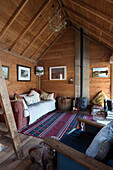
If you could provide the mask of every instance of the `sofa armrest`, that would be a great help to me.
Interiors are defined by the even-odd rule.
[[[77,118],[78,123],[79,121],[79,129],[81,129],[81,122],[85,123],[86,124],[87,124],[101,128],[105,127],[104,126],[103,124],[99,123],[96,122],[91,120],[85,119],[78,117],[80,118]]]
[[[51,147],[50,148],[54,149],[58,152],[62,154],[75,162],[80,165],[88,169],[93,170],[107,170],[105,169],[113,170],[112,168],[92,158],[72,148],[66,145],[55,139],[48,137],[47,136],[44,140],[47,145]],[[53,162],[49,163],[52,164],[52,163]],[[50,156],[51,158],[51,155]]]
[[[14,116],[17,127],[18,130],[22,128],[27,125],[27,118],[24,118],[24,114],[23,105],[22,101],[16,100],[11,100],[11,104]]]

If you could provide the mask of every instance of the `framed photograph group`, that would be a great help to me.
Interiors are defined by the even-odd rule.
[[[21,65],[17,65],[17,81],[31,81],[31,68],[26,66]]]

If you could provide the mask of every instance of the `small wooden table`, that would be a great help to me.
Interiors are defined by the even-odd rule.
[[[67,111],[72,110],[72,98],[68,97],[64,98],[65,97],[58,97],[57,100],[57,106],[58,110]]]

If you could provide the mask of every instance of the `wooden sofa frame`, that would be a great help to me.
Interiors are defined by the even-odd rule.
[[[88,156],[87,155],[80,152],[64,144],[59,141],[49,137],[47,137],[44,139],[46,144],[49,146],[50,146],[49,155],[49,159],[48,170],[53,170],[53,149],[54,149],[58,152],[62,154],[72,160],[86,168],[90,170],[113,170],[113,168],[99,161]],[[97,127],[102,128],[104,127],[104,125],[96,122],[94,121],[89,120],[81,118],[77,118],[77,119],[79,123],[79,127],[81,130],[81,122],[92,125]]]

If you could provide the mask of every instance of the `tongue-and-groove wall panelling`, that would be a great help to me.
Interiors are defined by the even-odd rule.
[[[74,97],[75,84],[68,84],[68,82],[71,77],[74,79],[75,75],[74,71],[75,63],[75,32],[73,29],[69,28],[68,28],[60,38],[53,46],[45,55],[42,59],[41,59],[39,64],[44,66],[45,71],[44,76],[41,76],[41,88],[46,91],[49,92],[56,92],[57,96],[63,96],[70,97]],[[65,80],[59,80],[55,81],[53,80],[49,80],[49,69],[50,67],[54,67],[56,66],[66,66],[67,72],[67,79]]]
[[[10,67],[9,68],[9,80],[6,80],[7,88],[8,88],[8,92],[11,96],[12,95],[16,92],[16,93],[20,94],[30,91],[31,88],[38,88],[38,78],[34,73],[34,68],[36,65],[36,63],[33,63],[29,61],[25,60],[24,59],[9,55],[10,54],[5,53],[0,51],[0,59],[2,63],[2,65]],[[23,82],[17,81],[17,64],[26,66],[31,67],[31,81],[29,82]]]
[[[71,84],[68,84],[68,82],[71,77],[74,79],[75,75],[75,57],[76,59],[75,52],[75,30],[71,28],[68,28],[64,33],[62,36],[53,46],[43,57],[40,61],[39,65],[45,66],[44,67],[44,76],[41,76],[41,89],[42,89],[48,92],[56,92],[57,96],[61,96],[74,97],[75,93],[75,83]],[[9,94],[14,94],[14,92],[20,93],[24,93],[29,91],[32,88],[38,88],[38,78],[34,73],[34,68],[36,65],[36,63],[31,62],[18,57],[12,56],[3,52],[0,52],[0,60],[2,61],[2,65],[8,66],[9,68],[9,80],[6,80],[7,85]],[[98,43],[91,41],[90,40],[89,44],[90,66],[90,99],[92,99],[101,89],[105,92],[108,97],[110,97],[110,66],[109,59],[111,55],[111,51],[106,47]],[[54,66],[67,66],[67,80],[59,81],[53,81],[49,80],[49,67],[53,67]],[[26,66],[31,67],[31,82],[18,82],[17,79],[17,64],[23,65]],[[96,68],[94,67],[108,67],[109,69],[109,73],[108,78],[93,78],[92,75],[92,68]]]
[[[110,61],[111,51],[109,50],[104,46],[103,46],[100,44],[99,43],[97,44],[93,42],[90,42],[90,99],[92,99],[99,91],[103,90],[107,96],[108,97],[110,98]],[[92,69],[94,68],[98,68],[101,67],[108,67],[108,77],[100,78],[96,77],[92,77]]]
[[[71,77],[74,78],[75,76],[75,62],[76,64],[75,58],[76,60],[75,51],[75,32],[72,28],[68,28],[64,33],[62,36],[53,46],[43,57],[38,64],[44,66],[45,71],[44,72],[44,76],[41,76],[41,88],[46,91],[49,92],[56,92],[57,96],[61,96],[74,97],[75,95],[75,83],[71,84],[68,84],[68,82]],[[89,75],[90,79],[89,86],[89,100],[93,98],[99,91],[103,90],[109,98],[110,96],[110,67],[109,58],[111,54],[111,51],[106,47],[100,44],[93,41],[89,41],[89,50],[90,62],[89,60],[90,66],[90,71]],[[56,66],[66,66],[67,68],[67,80],[59,81],[57,81],[49,80],[49,67],[53,67]],[[108,67],[109,69],[109,74],[108,78],[93,78],[92,75],[92,68],[96,68],[94,67]]]

